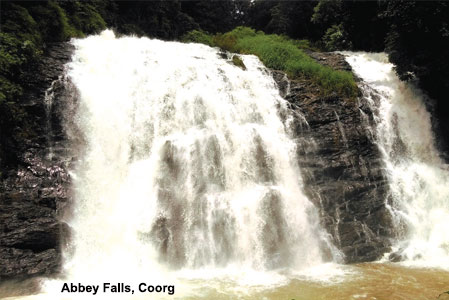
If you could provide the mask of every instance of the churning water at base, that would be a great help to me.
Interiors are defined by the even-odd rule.
[[[435,146],[431,123],[431,117],[424,104],[422,94],[408,84],[401,82],[395,73],[392,65],[385,54],[359,53],[345,53],[348,61],[358,76],[362,78],[363,82],[360,86],[364,95],[374,112],[375,121],[376,125],[374,129],[377,144],[383,156],[391,193],[388,200],[398,233],[398,241],[394,243],[396,249],[406,260],[408,264],[449,268],[449,169],[440,158]]]
[[[186,44],[131,37],[116,38],[110,30],[100,35],[74,41],[76,49],[67,75],[79,91],[79,108],[74,116],[77,129],[68,131],[79,135],[73,139],[82,142],[76,168],[72,172],[75,203],[71,218],[67,220],[74,231],[70,247],[65,254],[64,274],[69,282],[149,280],[154,284],[166,284],[176,281],[173,269],[188,273],[194,269],[203,274],[243,275],[257,283],[257,272],[262,272],[261,282],[276,282],[269,270],[286,269],[296,271],[323,264],[323,252],[338,258],[338,253],[328,241],[326,232],[320,228],[316,210],[303,193],[300,173],[295,160],[295,142],[288,134],[290,120],[285,102],[268,72],[255,56],[242,56],[247,71],[222,58],[218,50],[200,44]],[[288,117],[281,120],[279,111]]]

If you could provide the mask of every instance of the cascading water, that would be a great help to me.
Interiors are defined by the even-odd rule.
[[[110,30],[75,42],[75,53],[62,83],[66,89],[63,101],[67,110],[62,119],[76,158],[72,171],[74,202],[65,220],[74,229],[69,244],[64,250],[64,269],[58,279],[43,279],[41,294],[9,299],[85,299],[94,293],[62,291],[64,284],[99,286],[95,299],[336,299],[433,299],[448,289],[449,271],[415,268],[386,262],[349,265],[323,264],[325,260],[338,262],[340,255],[319,225],[319,214],[304,194],[297,155],[319,145],[305,136],[294,137],[294,124],[307,127],[307,122],[299,110],[290,111],[269,73],[255,56],[242,56],[247,71],[236,67],[217,50],[206,46],[127,37],[117,39]],[[392,194],[385,201],[395,219],[398,236],[395,246],[409,263],[442,267],[449,265],[449,192],[447,186],[449,174],[435,150],[429,117],[419,93],[399,81],[384,54],[344,53],[354,70],[362,80],[360,87],[374,114],[375,126],[367,127],[382,152]],[[142,282],[155,286],[175,286],[174,293],[139,293],[137,286]],[[103,292],[104,283],[131,285],[137,293]],[[350,147],[341,116],[334,110],[335,119],[345,147]],[[335,241],[341,245],[339,227],[340,213],[336,211]],[[53,98],[46,98],[49,116]],[[361,117],[369,126],[369,114]]]
[[[241,56],[248,70],[243,70],[220,57],[218,50],[200,44],[186,44],[131,37],[116,38],[110,30],[75,42],[76,49],[67,75],[79,91],[79,107],[75,116],[77,127],[85,144],[72,174],[75,203],[72,217],[68,222],[74,230],[70,251],[66,251],[64,273],[72,281],[150,278],[155,283],[173,279],[167,269],[205,269],[210,271],[222,268],[237,274],[247,270],[262,271],[283,268],[299,270],[322,263],[322,251],[338,254],[335,249],[325,249],[329,243],[325,231],[320,228],[317,211],[303,193],[300,173],[295,161],[295,141],[287,135],[289,117],[283,122],[279,116],[279,109],[288,115],[285,100],[280,97],[275,83],[259,60],[253,56]]]
[[[430,116],[423,102],[423,95],[418,91],[407,84],[400,81],[385,54],[351,53],[345,53],[348,62],[363,82],[360,86],[364,96],[375,113],[375,138],[383,156],[391,192],[389,204],[398,229],[398,241],[394,244],[397,251],[410,263],[427,266],[449,267],[449,171],[440,158],[436,148],[431,126]]]

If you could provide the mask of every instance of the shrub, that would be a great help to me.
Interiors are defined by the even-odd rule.
[[[213,40],[214,44],[222,49],[227,50],[225,51],[235,52],[235,47],[237,40],[237,39],[234,35],[224,34],[218,34],[214,36]]]
[[[319,51],[319,48],[318,48],[314,45],[311,44],[309,40],[290,40],[295,46],[301,49],[303,49],[313,51]]]
[[[203,31],[199,30],[192,30],[184,35],[181,39],[182,42],[187,42],[185,43],[191,42],[196,43],[200,43],[211,46],[214,46],[213,37],[209,34]]]
[[[63,2],[65,10],[71,25],[76,29],[75,34],[77,35],[85,33],[88,34],[94,33],[98,33],[106,28],[106,23],[100,14],[96,10],[92,5],[86,2]]]
[[[333,25],[332,27],[328,28],[325,34],[322,39],[326,50],[330,51],[334,51],[343,49],[347,49],[352,47],[351,43],[347,37],[347,35],[343,28],[344,27],[340,24],[341,25]]]

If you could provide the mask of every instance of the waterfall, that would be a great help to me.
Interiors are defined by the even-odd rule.
[[[397,232],[397,241],[394,249],[409,263],[415,265],[445,267],[449,266],[449,171],[448,166],[443,163],[435,146],[435,138],[432,132],[431,117],[424,104],[424,95],[410,85],[400,81],[385,54],[361,53],[344,53],[348,62],[352,67],[354,71],[363,81],[360,85],[364,98],[374,112],[375,125],[374,132],[376,142],[382,154],[389,183],[391,194],[386,200],[394,219]]]
[[[243,70],[220,56],[219,50],[198,44],[187,44],[132,37],[116,38],[110,30],[99,35],[73,41],[75,50],[67,75],[79,92],[78,108],[74,117],[77,129],[69,132],[81,134],[73,140],[83,141],[76,165],[72,171],[74,202],[71,217],[66,220],[74,230],[70,246],[65,252],[64,272],[71,280],[91,278],[115,278],[120,279],[152,274],[154,280],[159,280],[171,270],[233,268],[238,272],[244,269],[259,271],[282,269],[298,270],[321,264],[323,253],[329,253],[327,234],[320,226],[317,210],[304,194],[300,171],[296,163],[296,145],[287,128],[291,118],[286,105],[268,71],[255,56],[241,55],[247,70]],[[286,117],[280,118],[280,109]]]

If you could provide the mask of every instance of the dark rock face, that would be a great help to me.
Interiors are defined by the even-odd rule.
[[[59,270],[61,263],[61,248],[70,231],[68,225],[59,221],[63,209],[70,200],[70,177],[66,171],[70,163],[70,156],[67,149],[63,127],[63,120],[58,112],[64,104],[61,100],[64,92],[57,84],[53,84],[53,97],[54,105],[50,107],[45,106],[46,91],[58,77],[63,74],[65,64],[71,57],[72,47],[68,44],[62,43],[49,47],[47,55],[26,90],[20,102],[35,126],[36,135],[23,138],[18,149],[12,149],[19,152],[18,166],[7,170],[2,170],[4,179],[0,184],[0,281],[23,278],[39,275],[51,275]],[[48,133],[49,125],[53,129]]]
[[[289,91],[286,76],[281,72],[273,71],[273,76],[285,98],[289,101],[291,108],[298,113],[294,126],[298,141],[298,162],[302,172],[307,194],[320,210],[322,224],[333,237],[335,245],[344,253],[346,262],[350,263],[377,260],[390,248],[389,240],[394,234],[390,217],[385,204],[388,193],[387,181],[382,171],[383,162],[368,127],[373,125],[373,113],[363,99],[356,101],[342,99],[337,96],[320,97],[318,88],[306,80],[291,81]],[[351,70],[341,54],[316,54],[315,59],[337,69]],[[301,120],[301,114],[308,124]]]

